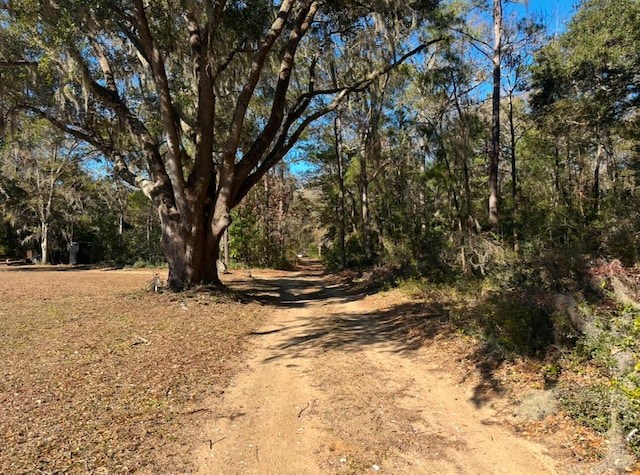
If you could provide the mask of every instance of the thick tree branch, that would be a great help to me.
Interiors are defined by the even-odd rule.
[[[215,113],[215,97],[213,91],[213,83],[209,66],[208,49],[209,35],[202,33],[194,12],[190,11],[187,16],[190,48],[193,61],[194,73],[198,93],[197,110],[197,117],[195,135],[196,155],[193,169],[188,179],[189,186],[195,195],[200,195],[207,192],[212,178],[213,164],[212,160]]]
[[[341,102],[351,91],[348,89],[343,89],[339,95],[327,106],[319,110],[305,118],[290,136],[287,136],[291,127],[298,118],[289,117],[285,124],[284,129],[280,135],[278,141],[256,170],[245,178],[240,185],[234,197],[234,202],[233,206],[237,205],[258,181],[290,151],[297,142],[302,134],[307,128],[313,122],[336,109]]]
[[[172,102],[169,83],[161,51],[157,47],[150,31],[143,0],[134,0],[133,15],[142,46],[143,46],[150,61],[154,79],[160,102],[160,109],[163,126],[166,135],[169,154],[167,160],[168,170],[171,181],[176,204],[179,210],[185,211],[188,205],[185,196],[185,182],[182,167],[182,153],[179,132],[179,125],[176,120],[176,114]]]
[[[96,136],[86,132],[66,122],[61,121],[39,109],[29,106],[23,106],[13,110],[26,110],[48,121],[49,123],[62,132],[91,145],[113,161],[116,173],[124,180],[131,185],[139,188],[150,198],[152,198],[153,191],[156,187],[154,183],[146,177],[135,172],[127,163],[123,156],[109,145],[99,140]]]
[[[261,163],[256,163],[252,168],[258,167],[255,171],[247,174],[245,178],[239,184],[233,200],[235,207],[267,171],[274,166],[291,150],[307,127],[316,120],[336,109],[343,99],[352,93],[367,87],[375,80],[391,72],[410,58],[420,53],[432,45],[441,42],[445,38],[439,37],[421,45],[406,53],[390,65],[372,72],[360,80],[356,81],[350,85],[342,88],[337,88],[315,91],[311,87],[308,92],[300,95],[294,107],[287,117],[278,135],[278,139]],[[296,128],[289,136],[290,129],[302,116],[313,98],[321,95],[336,94],[334,100],[328,105],[307,116]]]
[[[224,157],[225,175],[232,176],[235,165],[235,157],[249,104],[254,92],[261,74],[267,57],[278,37],[282,34],[292,7],[296,3],[295,0],[283,0],[277,16],[254,56],[250,71],[243,88],[237,100],[235,109],[232,116],[229,135],[225,149]]]
[[[102,70],[108,90],[112,92],[117,93],[117,88],[114,75],[112,69],[106,56],[104,50],[102,46],[95,38],[96,37],[91,36],[90,41],[96,54],[98,58],[98,61]]]
[[[92,91],[100,100],[103,104],[112,109],[127,127],[132,135],[139,140],[144,150],[152,180],[159,186],[165,185],[168,180],[168,176],[155,139],[149,132],[144,125],[128,108],[123,102],[116,91],[110,91],[92,78],[91,74],[79,52],[70,48],[69,51],[70,56],[75,60],[85,83],[88,84]]]
[[[278,132],[283,120],[287,94],[293,69],[295,55],[300,42],[308,30],[318,9],[319,2],[313,2],[300,12],[285,47],[281,64],[273,102],[271,108],[270,116],[260,135],[255,140],[248,151],[237,166],[239,176],[246,176],[259,162],[264,150],[268,148]]]

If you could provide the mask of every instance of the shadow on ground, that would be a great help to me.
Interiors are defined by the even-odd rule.
[[[327,272],[320,264],[306,266],[303,270],[290,272],[285,275],[280,271],[277,278],[260,271],[246,272],[243,279],[230,281],[228,287],[247,300],[256,301],[264,305],[275,306],[281,308],[302,308],[315,302],[330,300],[333,303],[346,303],[361,299],[376,292],[375,288],[364,285],[354,286],[350,280],[342,278],[338,275]]]
[[[438,339],[471,331],[484,333],[483,344],[465,348],[458,357],[470,363],[479,377],[471,399],[477,407],[485,405],[494,395],[502,393],[504,389],[497,375],[498,369],[512,356],[521,355],[532,356],[532,344],[543,349],[548,342],[546,333],[540,340],[532,341],[544,322],[544,316],[527,311],[521,303],[512,301],[514,296],[505,296],[500,300],[493,296],[492,300],[482,301],[461,317],[458,309],[453,317],[451,311],[445,304],[420,302],[400,303],[382,311],[329,314],[324,317],[311,320],[296,329],[295,335],[287,339],[274,349],[274,354],[268,361],[278,360],[283,357],[303,357],[316,350],[357,351],[365,346],[382,345],[389,352],[408,355]],[[320,267],[278,276],[261,276],[259,270],[239,286],[233,285],[234,290],[240,290],[247,298],[256,300],[265,305],[294,309],[324,302],[334,304],[346,303],[361,299],[376,291],[365,287],[356,288],[351,282],[327,274]],[[504,341],[500,344],[512,344],[506,354],[503,346],[495,344],[501,337]],[[292,329],[289,327],[267,331],[271,333]]]

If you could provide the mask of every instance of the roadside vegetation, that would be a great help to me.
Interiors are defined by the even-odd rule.
[[[637,391],[640,373],[637,357],[640,351],[640,308],[637,303],[640,275],[636,269],[625,269],[616,261],[599,261],[582,262],[575,268],[574,287],[560,290],[556,283],[514,286],[512,281],[506,280],[500,285],[485,279],[472,279],[454,283],[411,278],[399,282],[399,287],[426,306],[439,309],[443,324],[452,332],[472,338],[477,344],[473,366],[476,371],[485,372],[488,382],[494,378],[508,390],[514,390],[519,404],[525,402],[529,390],[538,390],[549,394],[533,403],[538,405],[531,419],[547,429],[564,417],[570,418],[592,435],[578,431],[582,445],[580,457],[601,461],[601,470],[620,470],[630,467],[640,456],[638,425],[640,421],[640,399]],[[523,389],[511,376],[518,373],[529,382]]]

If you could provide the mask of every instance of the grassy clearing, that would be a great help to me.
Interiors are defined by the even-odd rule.
[[[211,398],[221,394],[243,349],[245,335],[259,324],[260,307],[256,304],[243,304],[228,295],[202,292],[183,295],[147,291],[154,270],[108,271],[85,271],[30,268],[0,268],[0,326],[2,373],[0,380],[0,473],[175,473],[189,471],[190,463],[187,457],[192,445],[200,442],[193,429],[210,417]]]

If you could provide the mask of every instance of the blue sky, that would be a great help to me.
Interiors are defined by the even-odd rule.
[[[549,26],[549,32],[553,34],[562,32],[567,22],[575,12],[575,7],[579,0],[529,0],[527,6],[522,6],[516,7],[527,13],[541,13]]]
[[[579,0],[528,0],[527,2],[519,0],[518,4],[505,2],[505,13],[517,11],[518,17],[522,17],[541,14],[548,29],[550,35],[562,33],[566,28],[568,22],[576,11]],[[297,175],[306,172],[310,170],[310,164],[304,161],[304,152],[302,152],[296,147],[290,153],[286,161],[290,163],[292,172]]]

